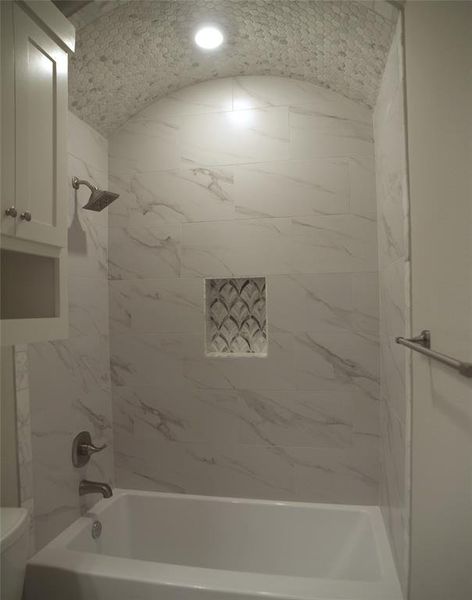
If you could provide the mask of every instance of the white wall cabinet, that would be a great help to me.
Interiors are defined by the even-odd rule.
[[[66,282],[68,185],[67,178],[67,96],[68,54],[74,50],[74,28],[51,2],[19,1],[1,2],[2,50],[2,134],[1,235],[2,267],[1,306],[2,344],[7,344],[54,339],[67,336],[67,289]]]

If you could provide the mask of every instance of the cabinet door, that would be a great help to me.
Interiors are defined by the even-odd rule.
[[[13,26],[13,4],[9,2],[0,2],[1,20],[1,216],[1,233],[10,236],[15,236],[16,230],[16,219],[15,214],[16,206],[15,183],[15,124],[14,120],[15,110],[14,71]]]
[[[14,10],[15,85],[16,105],[15,123],[16,127],[16,155],[15,168],[17,220],[16,237],[63,247],[66,243],[67,186],[66,125],[67,97],[67,74],[68,60],[67,55],[15,2]]]

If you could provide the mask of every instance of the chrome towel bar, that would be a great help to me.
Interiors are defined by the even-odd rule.
[[[430,349],[431,345],[431,334],[429,330],[423,330],[419,335],[412,338],[396,337],[395,339],[396,343],[400,344],[458,370],[461,375],[472,379],[472,363],[460,361],[449,356]]]

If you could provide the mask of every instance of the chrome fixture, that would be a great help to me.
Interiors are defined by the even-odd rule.
[[[107,207],[112,202],[119,197],[119,194],[99,189],[86,180],[80,180],[76,177],[72,177],[72,186],[75,190],[79,189],[80,185],[84,185],[91,190],[91,194],[87,203],[83,207],[84,209],[96,211],[100,211]]]
[[[102,530],[102,525],[100,521],[99,520],[95,520],[92,525],[92,529],[91,534],[93,539],[97,539],[101,536]]]
[[[442,353],[430,349],[431,347],[431,334],[429,330],[423,330],[419,335],[412,338],[396,337],[395,339],[396,343],[400,344],[453,368],[465,377],[472,378],[472,363],[461,361]]]
[[[101,494],[104,498],[108,498],[112,497],[113,493],[111,487],[107,483],[101,482],[97,482],[86,480],[81,480],[79,484],[79,496],[95,493]]]
[[[20,219],[26,221],[26,222],[30,222],[32,218],[32,216],[30,212],[26,211],[20,214]]]
[[[90,432],[82,431],[74,438],[72,446],[72,462],[74,466],[78,468],[86,465],[89,461],[92,454],[99,452],[105,449],[108,445],[104,444],[99,447],[92,443]]]
[[[431,347],[431,334],[429,330],[423,330],[420,334],[414,337],[410,338],[397,337],[395,340],[398,343],[404,345],[408,345],[403,343],[404,341],[412,344],[416,344],[428,349],[432,348]]]
[[[15,207],[13,206],[5,210],[5,214],[13,218],[16,218],[18,213]]]

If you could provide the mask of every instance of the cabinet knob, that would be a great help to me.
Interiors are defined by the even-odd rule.
[[[5,214],[13,218],[16,218],[18,213],[17,212],[16,208],[13,206],[5,210]]]
[[[30,222],[32,218],[32,216],[30,212],[26,211],[22,213],[21,212],[20,219],[21,219],[25,221]]]

